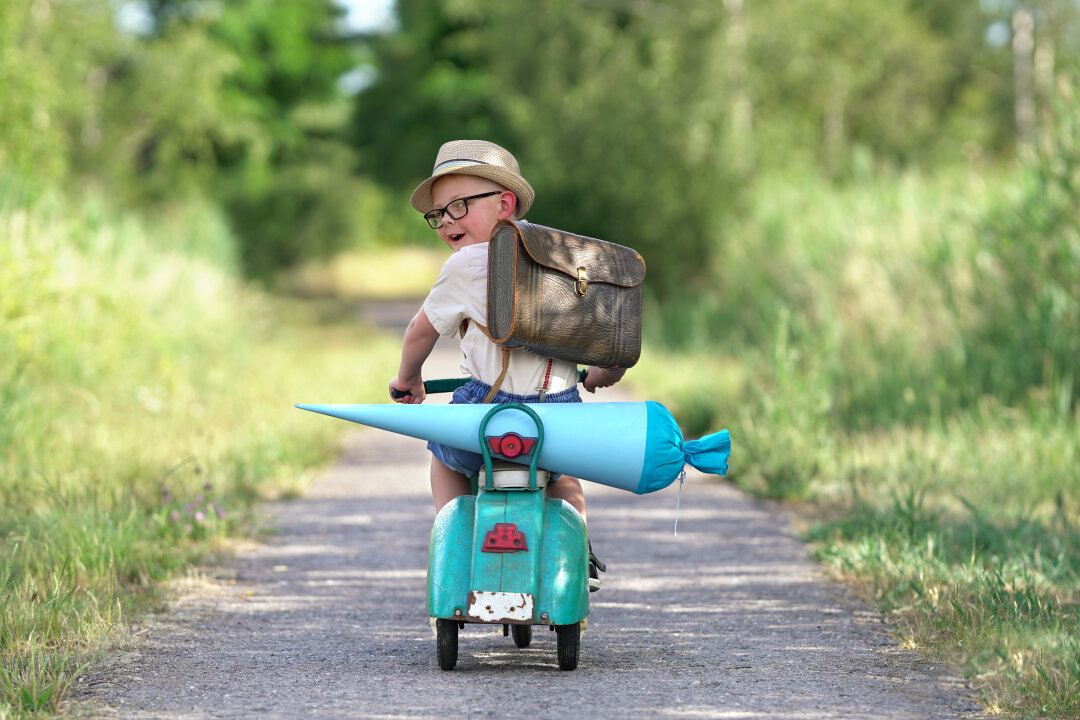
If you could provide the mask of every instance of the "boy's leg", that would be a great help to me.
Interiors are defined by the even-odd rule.
[[[555,482],[548,485],[546,489],[546,498],[559,498],[565,500],[578,511],[584,521],[586,517],[586,505],[582,486],[580,480],[571,476],[563,475]]]
[[[462,474],[450,469],[444,465],[436,457],[431,458],[430,481],[436,514],[440,511],[444,505],[454,498],[459,496],[471,494],[471,481]]]

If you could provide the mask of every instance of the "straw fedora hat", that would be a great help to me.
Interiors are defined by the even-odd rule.
[[[442,176],[452,174],[462,174],[478,176],[496,182],[514,193],[518,199],[513,216],[519,220],[527,212],[535,197],[534,189],[521,175],[517,161],[511,153],[495,143],[481,140],[455,140],[443,144],[439,149],[431,176],[414,190],[411,197],[411,204],[418,212],[427,213],[435,207],[431,191],[433,183]]]

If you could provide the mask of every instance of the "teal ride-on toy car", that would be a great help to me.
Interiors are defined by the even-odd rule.
[[[520,648],[531,644],[533,625],[547,626],[557,633],[558,665],[566,671],[577,668],[580,640],[589,610],[589,546],[584,519],[567,501],[544,497],[551,470],[641,495],[662,489],[683,476],[686,464],[705,473],[725,475],[731,450],[731,435],[725,430],[686,441],[674,417],[660,402],[642,401],[621,403],[451,404],[296,405],[302,409],[482,454],[482,468],[474,479],[474,493],[452,499],[438,513],[431,533],[426,606],[436,634],[439,666],[448,671],[457,664],[459,630],[472,623],[501,625]],[[425,381],[427,393],[452,391],[468,381],[459,379]]]
[[[574,670],[578,665],[579,644],[589,610],[588,566],[589,550],[585,524],[580,514],[565,500],[544,498],[549,474],[536,466],[545,435],[540,417],[527,405],[513,403],[494,406],[482,420],[479,431],[484,465],[474,482],[475,495],[455,497],[438,513],[431,533],[426,604],[436,632],[439,667],[451,671],[457,663],[459,630],[473,623],[503,625],[505,635],[512,635],[515,644],[523,649],[531,643],[533,625],[547,626],[556,632],[558,664],[561,670]],[[509,431],[498,437],[486,435],[490,419],[503,412],[526,414],[536,426],[534,438]],[[493,459],[493,455],[517,461]],[[520,463],[531,457],[527,467]]]

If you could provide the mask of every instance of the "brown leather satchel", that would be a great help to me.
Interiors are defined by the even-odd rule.
[[[504,220],[494,228],[489,245],[487,318],[489,335],[495,343],[511,349],[522,347],[542,355],[571,362],[606,367],[631,367],[640,357],[642,317],[642,284],[646,267],[640,254],[628,247],[520,221]]]

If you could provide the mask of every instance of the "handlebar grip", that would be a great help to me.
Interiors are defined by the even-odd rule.
[[[471,378],[466,377],[464,378],[456,378],[440,379],[425,381],[424,388],[427,393],[437,393],[452,392],[469,382]]]
[[[424,381],[424,391],[429,394],[451,392],[466,384],[472,378],[449,378]],[[412,393],[391,388],[389,393],[393,399],[400,399],[410,395]]]

